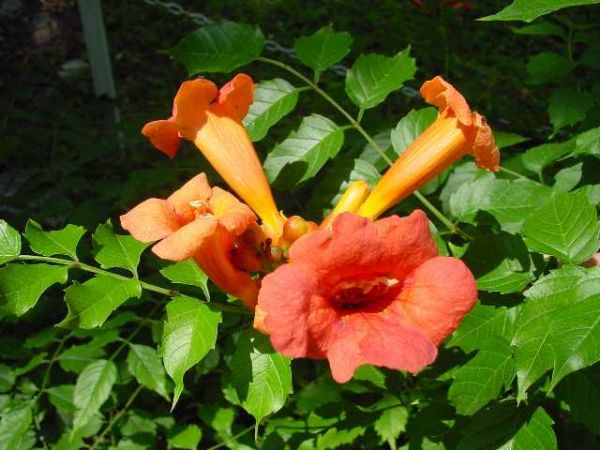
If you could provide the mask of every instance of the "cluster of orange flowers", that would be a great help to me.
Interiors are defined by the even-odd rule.
[[[438,119],[420,135],[386,172],[371,192],[364,180],[352,183],[329,215],[319,225],[297,216],[287,218],[277,209],[266,176],[242,122],[253,100],[254,84],[250,77],[240,73],[220,89],[205,78],[184,82],[175,96],[171,118],[148,123],[142,130],[156,148],[173,158],[182,138],[193,142],[240,200],[220,187],[211,187],[203,173],[196,176],[166,199],[149,198],[121,217],[122,227],[144,243],[158,241],[151,250],[162,259],[177,261],[193,258],[218,287],[239,299],[255,313],[254,327],[270,336],[273,346],[286,356],[328,359],[335,379],[341,383],[350,379],[356,367],[365,363],[416,372],[435,360],[439,343],[455,330],[463,316],[473,307],[477,294],[472,273],[459,259],[439,256],[424,212],[416,211],[407,218],[392,216],[382,219],[378,217],[466,154],[473,154],[479,167],[498,171],[499,153],[484,117],[471,111],[463,96],[439,76],[423,84],[421,93],[427,102],[439,108]]]

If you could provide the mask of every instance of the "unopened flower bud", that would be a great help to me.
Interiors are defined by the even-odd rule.
[[[283,227],[283,242],[290,244],[292,243],[305,234],[310,230],[308,224],[302,217],[295,215],[288,218]]]

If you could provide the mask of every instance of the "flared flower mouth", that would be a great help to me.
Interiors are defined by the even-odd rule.
[[[468,154],[473,154],[477,165],[488,170],[499,171],[500,153],[494,141],[492,133],[483,116],[471,110],[465,98],[449,83],[438,76],[424,83],[421,88],[421,94],[427,102],[437,107],[439,111],[437,119],[412,143],[383,176],[360,208],[359,215],[373,219],[417,190],[452,164]]]
[[[174,261],[181,261],[192,257],[214,282],[225,291],[240,298],[250,308],[254,307],[258,290],[256,282],[247,274],[236,267],[232,261],[231,254],[236,238],[240,236],[256,222],[256,216],[248,206],[240,202],[232,195],[217,187],[211,189],[204,174],[200,174],[192,179],[166,199],[151,198],[139,204],[120,218],[122,227],[137,239],[143,242],[158,242],[152,247],[152,251],[161,258]]]
[[[172,116],[165,120],[154,121],[146,124],[142,130],[142,134],[149,138],[153,145],[172,158],[178,150],[181,137],[192,141],[224,180],[261,218],[268,236],[275,241],[280,237],[283,224],[283,219],[276,208],[269,185],[255,150],[246,131],[241,122],[253,101],[254,83],[248,75],[238,74],[219,90],[215,84],[205,78],[183,82],[174,100]]]
[[[265,277],[259,294],[255,327],[269,334],[274,347],[283,354],[292,357],[325,358],[329,360],[333,376],[338,382],[348,381],[357,367],[363,363],[416,372],[435,361],[437,353],[436,345],[454,331],[462,318],[473,307],[476,297],[475,281],[467,267],[458,258],[438,257],[437,248],[429,231],[427,218],[422,211],[416,211],[407,218],[393,216],[374,222],[351,213],[344,213],[335,218],[330,227],[306,234],[290,247],[289,262]]]

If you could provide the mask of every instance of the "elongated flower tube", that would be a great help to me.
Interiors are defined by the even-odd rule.
[[[350,184],[330,214],[325,218],[321,224],[321,228],[328,228],[336,217],[345,212],[357,212],[362,205],[370,192],[368,184],[365,180],[358,180],[351,183]]]
[[[240,202],[231,194],[217,187],[211,189],[204,173],[189,181],[181,188],[165,199],[152,198],[144,201],[120,217],[122,227],[143,243],[158,241],[151,249],[158,256],[167,260],[178,261],[193,258],[213,282],[226,292],[238,297],[251,309],[255,307],[258,291],[258,284],[246,273],[235,266],[232,257],[235,240],[256,223],[256,217],[248,206]]]
[[[267,236],[275,241],[279,239],[284,221],[277,209],[267,180],[258,157],[242,122],[253,100],[254,84],[249,75],[239,74],[218,90],[214,83],[205,79],[199,79],[183,82],[174,100],[172,116],[166,120],[153,121],[145,125],[142,132],[156,148],[171,157],[175,156],[182,138],[192,141],[226,182],[257,214],[261,219]]]
[[[468,154],[473,154],[477,165],[488,170],[498,171],[500,154],[494,141],[492,133],[483,116],[471,110],[464,97],[449,83],[438,76],[423,84],[420,91],[426,102],[438,107],[439,111],[438,118],[413,142],[384,175],[367,198],[359,210],[359,215],[373,219],[411,194],[439,174],[449,166]]]

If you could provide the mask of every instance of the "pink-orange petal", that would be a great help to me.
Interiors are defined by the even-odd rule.
[[[181,222],[186,223],[191,222],[195,217],[195,207],[190,203],[201,202],[205,202],[208,208],[209,197],[213,194],[205,173],[200,173],[184,184],[183,186],[168,197],[167,201]]]
[[[457,258],[445,257],[436,257],[424,263],[411,274],[404,282],[404,286],[399,301],[394,303],[403,321],[426,334],[437,345],[455,330],[466,313],[471,310],[476,301],[477,295],[476,283],[472,274],[466,265]]]
[[[162,239],[178,230],[179,224],[175,215],[165,200],[152,198],[141,203],[125,214],[120,216],[120,220],[122,228],[130,233],[136,239],[143,242],[150,242]]]
[[[256,216],[250,208],[245,204],[241,202],[234,196],[228,192],[218,187],[214,187],[212,192],[212,196],[209,201],[209,204],[213,214],[227,230],[237,236],[243,233],[251,224],[257,220]]]
[[[247,115],[249,108],[253,101],[255,87],[252,78],[245,74],[239,74],[220,88],[218,99],[218,103],[227,106],[232,111],[235,118],[240,121]]]
[[[214,100],[218,92],[216,85],[207,79],[201,78],[183,82],[174,100],[174,118],[179,134],[186,139],[190,140],[194,140],[197,132],[205,120],[205,111],[210,103]]]
[[[473,151],[476,163],[478,166],[495,172],[499,171],[500,155],[500,151],[495,143],[492,131],[485,119],[485,117],[477,113],[473,113],[473,118],[475,133],[473,145]]]
[[[324,297],[318,294],[321,284],[316,273],[308,266],[301,264],[284,264],[263,279],[259,293],[258,304],[264,316],[261,328],[269,334],[274,348],[286,356],[295,357],[324,358],[333,323],[337,319],[337,315]]]
[[[163,259],[174,261],[182,261],[195,255],[200,247],[204,244],[205,239],[210,239],[218,224],[216,220],[210,216],[205,217],[200,217],[184,226],[152,247],[152,251],[158,256]]]
[[[447,82],[440,76],[436,76],[422,85],[420,92],[426,102],[439,108],[440,114],[444,117],[455,117],[464,125],[469,127],[472,123],[472,117],[470,108],[467,102],[460,92],[454,88],[451,84]]]
[[[401,322],[398,317],[390,313],[385,312],[380,314],[370,313],[359,313],[346,315],[343,320],[338,326],[338,332],[327,352],[333,378],[338,382],[342,383],[350,380],[356,368],[363,364],[368,364],[385,367],[397,370],[404,370],[414,373],[419,371],[434,361],[437,355],[437,350],[432,341],[418,330]]]
[[[438,255],[438,249],[430,231],[428,218],[422,210],[415,210],[408,217],[390,216],[372,223],[377,230],[378,234],[381,238],[380,256],[382,264],[390,269],[390,274],[397,278],[403,278],[424,262]]]
[[[173,120],[158,120],[147,123],[142,130],[142,134],[147,137],[156,148],[170,157],[174,157],[178,150],[180,143],[180,138],[178,132],[177,126]]]

